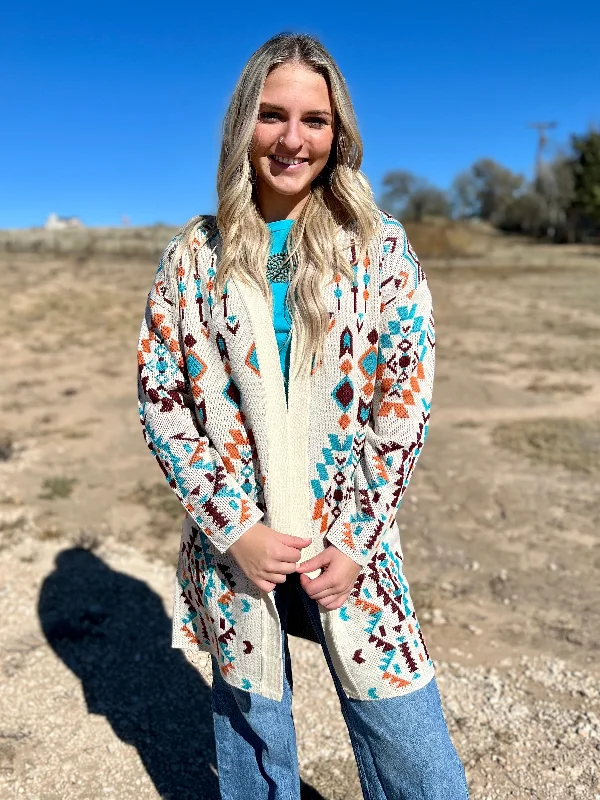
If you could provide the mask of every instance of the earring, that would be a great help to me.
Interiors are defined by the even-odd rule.
[[[255,184],[256,182],[256,172],[254,167],[252,163],[250,163],[250,176],[249,180],[251,184]]]

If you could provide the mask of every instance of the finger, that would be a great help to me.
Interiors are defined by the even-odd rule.
[[[296,564],[299,561],[301,554],[302,547],[295,547],[291,546],[287,543],[282,543],[282,547],[278,548],[277,557],[284,561]]]
[[[284,583],[287,577],[285,574],[279,573],[273,573],[269,572],[267,577],[269,582],[274,582],[278,584]]]
[[[275,588],[276,584],[269,581],[263,580],[258,578],[254,583],[260,590],[266,592],[270,592]]]
[[[304,573],[300,573],[299,576],[299,580],[302,587],[305,591],[308,587],[311,581],[311,580],[308,576],[303,574]]]
[[[317,577],[311,578],[307,575],[303,573],[300,573],[300,580],[302,585],[311,597],[321,593],[328,589],[333,590],[336,582],[333,577],[329,574],[329,570],[324,570]],[[340,586],[336,591],[340,592]]]
[[[319,601],[329,596],[337,595],[341,595],[342,592],[339,586],[331,585],[315,593],[307,592],[312,599]]]
[[[296,571],[296,562],[280,561],[272,561],[266,568],[267,573],[279,573],[290,574]]]
[[[317,599],[328,594],[340,594],[340,588],[335,586],[335,582],[326,570],[319,576],[313,579],[301,574],[300,582],[302,586],[308,595],[313,599]]]
[[[312,582],[314,579],[309,578],[307,575],[300,573],[299,578],[301,586],[304,591],[310,597],[309,593]]]
[[[293,547],[300,550],[306,547],[312,543],[312,538],[300,537],[295,536],[281,533],[277,531],[280,541],[284,544]]]
[[[331,595],[318,601],[319,605],[325,609],[330,611],[338,609],[342,607],[345,603],[347,599],[348,594],[342,593],[344,594]]]
[[[331,560],[331,553],[326,552],[331,548],[326,548],[326,549],[312,558],[305,561],[298,565],[297,570],[299,572],[309,572],[327,565]]]

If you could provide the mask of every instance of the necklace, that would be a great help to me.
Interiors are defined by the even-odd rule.
[[[289,262],[284,265],[283,262],[287,254],[283,252],[270,255],[267,260],[266,274],[269,281],[280,283],[289,281]]]

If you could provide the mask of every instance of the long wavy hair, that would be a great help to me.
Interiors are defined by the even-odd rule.
[[[272,309],[273,296],[265,270],[270,247],[270,233],[259,208],[250,155],[263,87],[267,75],[278,66],[291,63],[305,66],[324,77],[332,97],[334,134],[328,162],[311,185],[311,192],[287,239],[287,259],[292,269],[286,301],[299,336],[300,368],[311,368],[320,363],[330,320],[322,296],[323,282],[339,273],[353,281],[355,272],[349,260],[350,242],[354,242],[355,264],[365,258],[370,240],[380,231],[381,217],[368,181],[360,170],[363,148],[353,107],[345,81],[333,58],[313,35],[281,33],[267,40],[249,59],[239,78],[225,115],[217,181],[218,209],[212,220],[220,232],[222,247],[214,287],[215,297],[220,296],[230,275],[260,288]],[[189,248],[206,217],[194,217],[182,228],[181,245]],[[204,230],[208,239],[212,230]]]

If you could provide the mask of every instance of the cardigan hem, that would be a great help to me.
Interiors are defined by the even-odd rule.
[[[380,687],[376,696],[371,695],[373,694],[362,695],[358,693],[354,694],[350,693],[344,688],[344,692],[349,699],[364,701],[373,701],[391,699],[395,697],[408,695],[422,688],[430,682],[435,677],[435,666],[429,665],[422,673],[419,678],[414,679],[404,686],[399,687],[392,693],[382,693]]]
[[[436,676],[436,670],[434,664],[429,664],[422,670],[419,677],[402,686],[390,687],[393,691],[382,693],[379,686],[377,693],[361,692],[352,684],[342,678],[346,673],[345,669],[340,673],[337,668],[341,666],[339,659],[335,658],[335,652],[328,648],[341,683],[343,692],[348,699],[362,701],[373,701],[389,699],[399,696],[405,696],[424,687]],[[200,644],[194,647],[173,642],[171,648],[181,650],[187,661],[200,673],[204,680],[209,681],[213,653],[210,647]],[[222,674],[223,680],[231,687],[257,694],[276,701],[281,701],[283,692],[283,664],[281,670],[281,691],[276,690],[272,685],[262,683],[259,687],[247,689],[243,678],[239,680],[232,679],[236,673]]]

